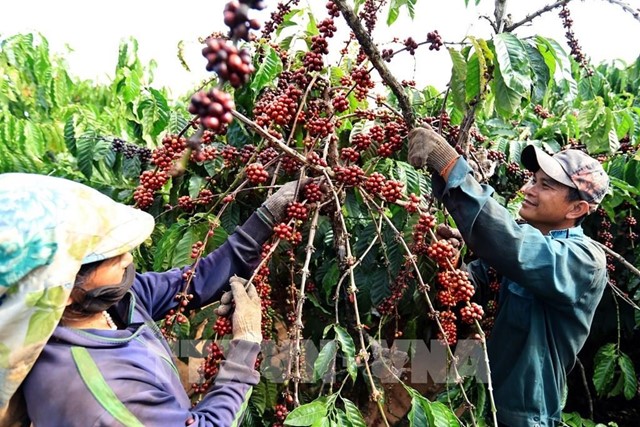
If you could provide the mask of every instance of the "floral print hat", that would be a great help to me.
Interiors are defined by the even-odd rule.
[[[60,320],[81,264],[117,256],[135,248],[148,238],[154,227],[153,216],[139,210],[116,202],[94,189],[69,180],[34,174],[8,173],[0,175],[0,420],[7,414],[10,400],[26,376]]]

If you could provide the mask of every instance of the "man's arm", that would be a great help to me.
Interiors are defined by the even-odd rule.
[[[586,239],[555,239],[544,235],[538,230],[528,225],[520,225],[512,218],[510,213],[492,197],[493,189],[476,181],[468,164],[441,136],[428,129],[414,129],[410,135],[410,148],[409,159],[414,166],[426,166],[438,172],[431,175],[434,195],[442,201],[454,219],[467,245],[477,256],[502,274],[537,295],[561,302],[575,302],[586,289],[575,287],[578,282],[590,286],[596,273],[602,266],[601,253]],[[570,268],[570,266],[582,266],[582,268]]]

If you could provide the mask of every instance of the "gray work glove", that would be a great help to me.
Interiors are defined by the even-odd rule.
[[[230,280],[232,296],[235,302],[235,306],[232,317],[232,329],[233,339],[243,340],[258,343],[262,343],[261,318],[262,313],[260,298],[253,284],[251,284],[245,289],[247,281],[234,275]]]
[[[282,222],[286,216],[286,211],[289,204],[295,201],[294,196],[298,185],[298,181],[291,181],[286,183],[277,191],[268,198],[263,204],[263,205],[273,217],[275,223]],[[306,179],[299,183],[301,190],[309,179]]]
[[[408,150],[408,162],[416,168],[421,168],[426,166],[434,169],[441,175],[446,175],[454,162],[459,156],[457,152],[444,138],[429,127],[430,128],[415,128],[409,132],[408,137],[409,141]]]

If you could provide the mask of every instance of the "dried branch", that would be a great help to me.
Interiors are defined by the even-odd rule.
[[[296,309],[296,319],[293,326],[294,330],[294,346],[293,353],[295,373],[294,380],[294,402],[297,407],[299,404],[299,380],[301,379],[300,368],[301,363],[300,358],[301,352],[300,343],[302,330],[304,326],[302,320],[303,310],[303,306],[306,299],[305,290],[307,279],[310,273],[309,267],[312,256],[315,249],[313,245],[317,228],[320,209],[315,210],[313,218],[311,222],[310,230],[306,250],[306,258],[301,273],[301,281]]]
[[[495,7],[494,11],[495,23],[494,29],[496,30],[496,34],[502,32],[505,22],[504,16],[506,11],[506,6],[507,0],[495,0]]]
[[[633,9],[632,7],[625,3],[621,1],[617,0],[604,0],[612,4],[618,5],[619,6],[626,12],[632,15],[636,20],[640,21],[640,9]]]
[[[415,127],[416,120],[409,99],[406,95],[401,85],[391,73],[383,61],[379,51],[351,7],[347,5],[346,0],[333,0],[338,7],[348,25],[354,33],[363,50],[385,83],[386,83],[397,98],[402,113],[409,129]]]
[[[532,21],[534,19],[540,16],[545,13],[557,8],[565,5],[572,0],[561,0],[549,5],[548,5],[537,11],[532,14],[528,14],[524,19],[520,21],[504,27],[503,32],[513,32],[517,28]],[[607,0],[612,1],[614,0]]]

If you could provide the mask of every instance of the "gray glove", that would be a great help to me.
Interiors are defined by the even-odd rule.
[[[286,214],[286,210],[289,204],[295,201],[294,196],[298,185],[298,181],[291,181],[286,183],[276,192],[265,201],[262,206],[264,206],[272,216],[275,223],[282,222],[285,218]],[[300,182],[300,187],[302,189],[308,179]]]
[[[232,296],[235,303],[235,307],[232,318],[232,327],[233,339],[243,340],[257,343],[261,343],[262,339],[261,322],[262,311],[260,298],[253,284],[250,284],[245,290],[246,280],[236,276],[232,276],[230,281]]]
[[[448,170],[459,156],[455,149],[440,135],[434,131],[430,128],[415,128],[409,132],[408,137],[409,141],[408,150],[408,161],[413,167],[420,168],[427,166],[434,169],[441,175],[446,175]]]

